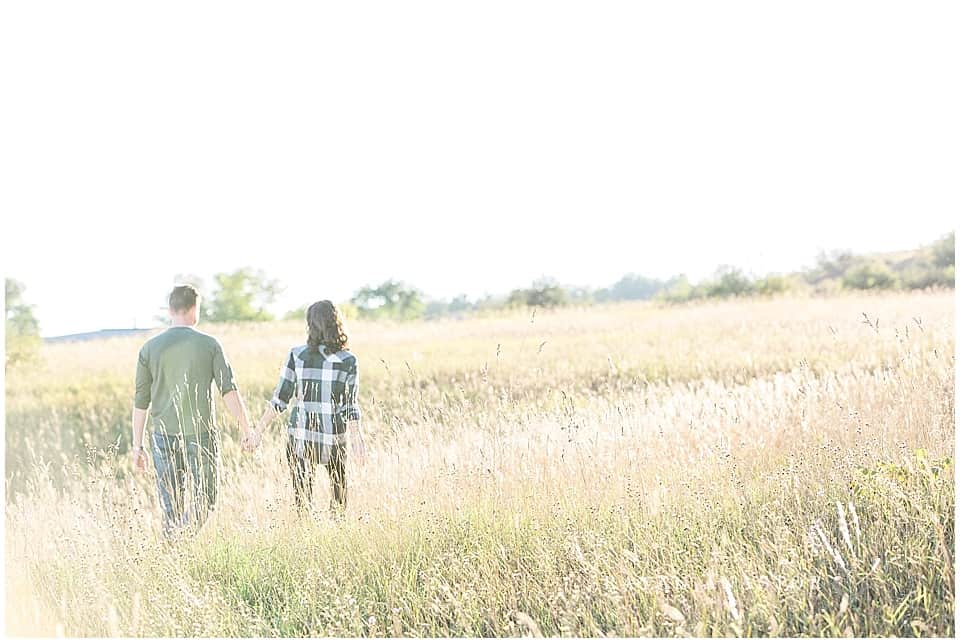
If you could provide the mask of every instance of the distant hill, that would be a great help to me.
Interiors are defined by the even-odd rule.
[[[855,255],[849,252],[837,251],[820,254],[816,266],[799,274],[817,292],[827,292],[843,289],[863,290],[872,289],[889,289],[908,290],[932,287],[955,287],[955,233],[950,233],[933,243],[911,250]]]
[[[834,250],[820,253],[813,266],[785,273],[772,273],[765,276],[751,274],[740,268],[729,265],[719,266],[713,276],[693,284],[684,273],[663,280],[630,272],[610,286],[596,290],[585,286],[561,285],[550,279],[542,279],[530,288],[513,291],[510,295],[490,302],[467,303],[467,309],[494,308],[515,305],[545,307],[572,304],[585,305],[612,301],[651,300],[675,303],[706,299],[745,296],[764,296],[790,292],[822,295],[865,290],[907,290],[955,287],[955,232],[950,232],[934,242],[909,250],[855,254],[848,250]],[[431,302],[426,312],[443,314],[451,308],[443,302]]]
[[[78,342],[105,339],[135,335],[142,335],[150,333],[157,329],[149,328],[139,328],[135,329],[106,329],[89,332],[42,338],[45,343],[55,343]]]

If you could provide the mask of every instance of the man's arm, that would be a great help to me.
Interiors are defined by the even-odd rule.
[[[213,368],[215,382],[222,395],[226,406],[231,415],[239,422],[240,434],[244,450],[253,450],[259,443],[259,437],[254,434],[251,429],[247,412],[243,399],[236,384],[231,366],[218,340],[215,345]]]
[[[145,348],[139,352],[135,383],[135,392],[134,407],[132,417],[132,457],[135,471],[141,472],[146,470],[146,453],[143,447],[143,435],[149,406],[151,401],[151,389],[153,380]]]
[[[143,447],[143,436],[147,415],[147,410],[134,407],[132,418],[132,458],[135,471],[142,472],[146,470],[146,452]]]
[[[133,432],[132,444],[134,452],[143,448],[143,434],[147,416],[147,410],[134,407],[133,412],[132,420]]]
[[[245,439],[249,437],[251,433],[251,429],[246,408],[242,397],[237,389],[233,389],[223,395],[223,399],[227,408],[230,413],[239,423],[241,436]]]

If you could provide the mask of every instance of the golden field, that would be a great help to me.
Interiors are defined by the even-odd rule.
[[[361,403],[370,454],[365,464],[349,464],[349,512],[342,523],[327,518],[325,473],[320,472],[314,517],[297,520],[283,452],[283,424],[279,419],[255,455],[240,454],[235,428],[225,428],[219,509],[196,537],[169,545],[162,540],[153,475],[133,476],[126,457],[135,359],[142,338],[43,346],[41,367],[6,373],[6,633],[77,636],[685,636],[745,635],[777,636],[952,636],[954,632],[954,493],[955,395],[954,292],[715,302],[672,308],[642,303],[401,324],[353,321],[348,326],[361,367]],[[302,322],[200,327],[221,338],[253,417],[263,410],[289,346],[304,342]]]

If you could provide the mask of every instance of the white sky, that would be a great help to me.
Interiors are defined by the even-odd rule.
[[[912,248],[935,239],[957,225],[960,166],[960,94],[956,80],[958,14],[955,3],[817,2],[456,2],[6,2],[0,10],[0,200],[3,274],[24,281],[45,335],[151,323],[177,273],[211,274],[248,265],[261,268],[287,286],[279,311],[319,298],[347,299],[355,289],[393,276],[436,296],[505,292],[546,274],[565,282],[604,287],[630,271],[663,278],[681,271],[700,279],[725,262],[760,273],[810,266],[821,247],[868,251]]]

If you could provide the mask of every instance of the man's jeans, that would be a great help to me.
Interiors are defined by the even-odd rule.
[[[217,500],[218,484],[219,445],[216,434],[211,431],[192,436],[167,435],[155,432],[151,436],[153,462],[157,476],[158,494],[164,514],[164,534],[170,537],[187,528],[198,529],[204,523]]]

